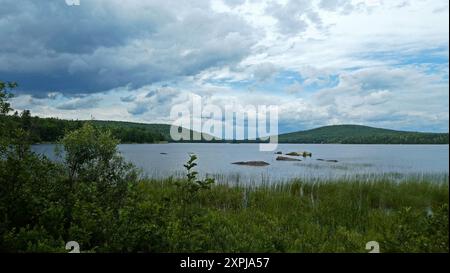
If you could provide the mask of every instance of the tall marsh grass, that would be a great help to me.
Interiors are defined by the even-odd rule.
[[[325,180],[321,179],[304,181],[300,180],[252,184],[244,183],[228,183],[216,184],[209,190],[199,192],[188,205],[184,203],[183,213],[188,213],[189,222],[177,222],[177,197],[179,193],[173,182],[179,178],[147,180],[141,182],[139,186],[142,200],[154,202],[165,202],[171,206],[162,218],[171,218],[160,223],[167,223],[164,235],[170,247],[162,249],[166,251],[173,252],[193,251],[207,252],[367,252],[365,246],[368,241],[378,241],[382,252],[448,252],[448,214],[449,192],[448,174],[435,176],[415,175],[398,179],[391,175],[372,176],[347,179]]]

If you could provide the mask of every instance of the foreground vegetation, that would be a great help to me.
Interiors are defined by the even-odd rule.
[[[413,179],[399,183],[383,178],[370,181],[333,181],[318,183],[299,181],[284,184],[255,187],[217,185],[212,178],[199,179],[196,170],[196,157],[192,154],[185,165],[187,178],[158,180],[141,177],[138,171],[121,157],[117,149],[119,141],[105,128],[88,123],[73,131],[68,131],[59,142],[64,151],[60,153],[61,161],[54,162],[30,151],[32,140],[30,129],[8,119],[0,119],[0,252],[65,252],[65,242],[77,241],[84,252],[367,252],[365,246],[368,241],[378,241],[382,252],[448,252],[448,215],[449,191],[448,176],[443,182]],[[11,112],[7,92],[14,84],[0,84],[0,116]]]
[[[297,181],[291,183],[253,188],[218,185],[198,184],[189,179],[143,180],[128,178],[121,183],[103,187],[101,180],[82,178],[68,196],[69,180],[63,175],[56,177],[47,174],[39,181],[32,179],[18,187],[11,202],[1,202],[9,221],[2,224],[1,251],[14,252],[64,252],[65,242],[76,240],[81,246],[81,250],[88,252],[367,252],[364,247],[368,241],[379,241],[382,252],[448,252],[448,183],[412,180],[398,183],[387,180],[370,182],[346,181],[337,181],[314,184]],[[47,188],[39,189],[48,183]]]

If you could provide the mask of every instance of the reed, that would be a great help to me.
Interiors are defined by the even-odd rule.
[[[448,218],[449,184],[447,175],[433,176],[410,176],[399,181],[390,176],[380,175],[348,179],[304,181],[300,179],[276,183],[242,184],[236,183],[216,184],[209,190],[199,192],[188,206],[192,213],[188,230],[183,232],[173,230],[170,236],[178,244],[169,251],[253,252],[366,252],[365,246],[368,241],[378,241],[382,252],[448,252]],[[143,198],[150,202],[158,202],[162,197],[176,204],[177,190],[170,179],[160,180],[148,179],[140,183]]]

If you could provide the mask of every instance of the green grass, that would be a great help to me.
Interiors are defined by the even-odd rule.
[[[178,202],[180,194],[172,179],[162,180],[146,180],[139,183],[136,191],[140,201],[133,213],[140,215],[140,209],[158,204],[152,213],[153,219],[143,220],[146,226],[159,226],[158,243],[146,251],[169,252],[338,252],[367,252],[365,246],[368,241],[378,241],[382,252],[448,252],[448,209],[449,193],[448,178],[441,182],[421,180],[414,178],[401,182],[395,182],[381,177],[372,181],[332,181],[317,183],[294,181],[290,183],[263,185],[259,187],[216,185],[209,190],[201,191],[188,202]]]

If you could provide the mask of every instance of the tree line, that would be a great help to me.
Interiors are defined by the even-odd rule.
[[[449,144],[449,133],[431,133],[415,132],[399,131],[356,125],[336,125],[322,127],[311,130],[280,135],[279,140],[280,143],[312,143],[365,144]]]
[[[30,141],[34,143],[53,143],[58,141],[67,133],[81,128],[86,121],[74,120],[66,120],[55,118],[41,118],[36,116],[32,116],[29,110],[25,110],[20,113],[16,111],[11,115],[4,115],[0,117],[5,122],[7,122],[21,128],[29,133]],[[159,131],[158,125],[151,125],[133,126],[126,123],[110,122],[92,120],[91,123],[103,128],[110,130],[113,137],[117,138],[122,143],[152,143],[164,141],[167,141],[167,137],[164,133]]]

